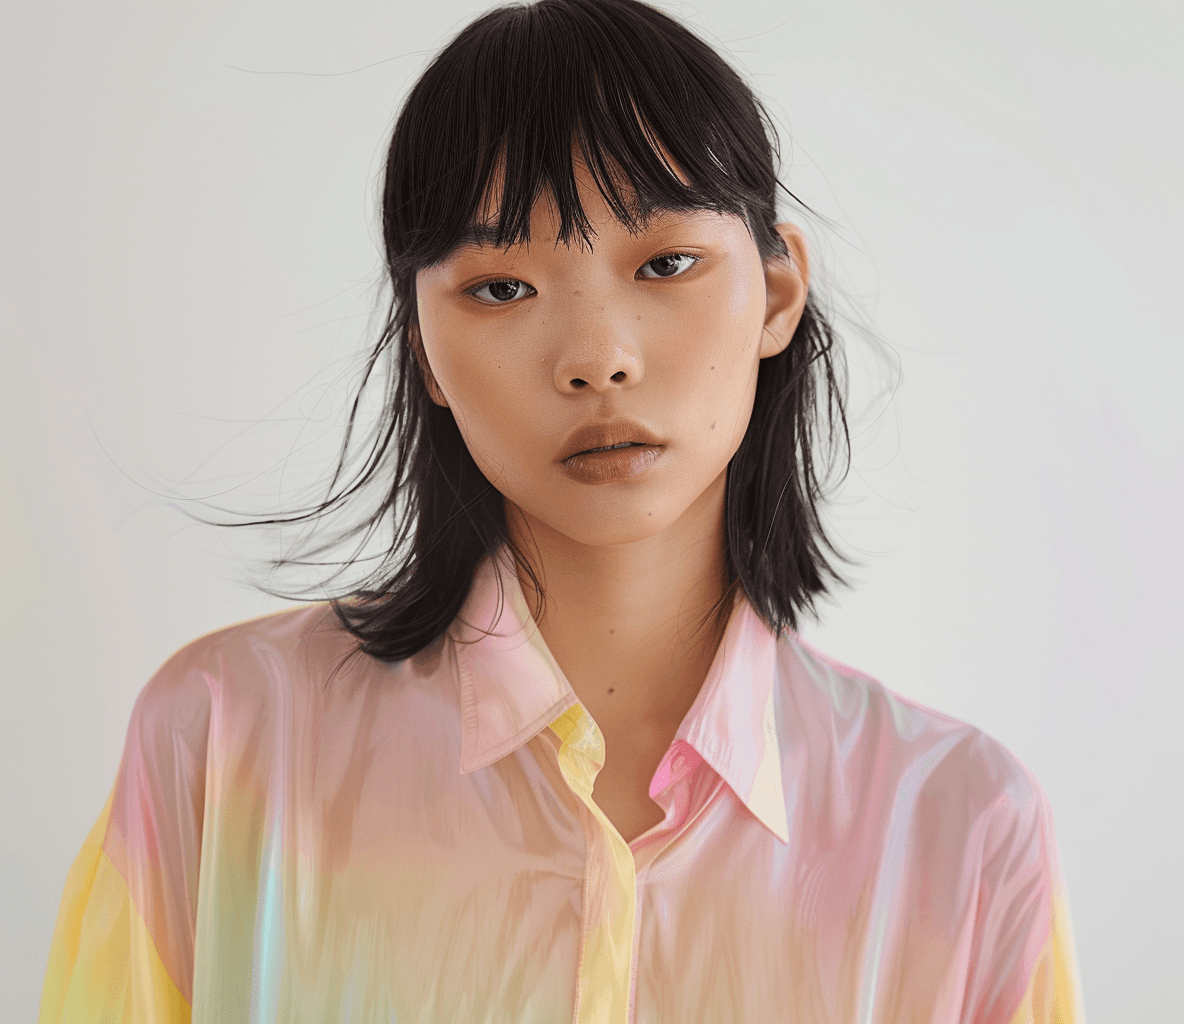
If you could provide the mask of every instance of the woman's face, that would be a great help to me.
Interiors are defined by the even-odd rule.
[[[726,466],[745,436],[754,400],[759,360],[783,350],[797,325],[806,298],[806,251],[799,229],[779,224],[792,256],[763,263],[742,218],[705,211],[657,213],[640,234],[631,234],[613,215],[585,169],[576,167],[580,197],[593,229],[592,247],[557,245],[558,219],[545,194],[532,210],[530,243],[503,250],[475,243],[462,245],[446,262],[417,274],[418,317],[432,400],[450,408],[476,465],[505,498],[512,531],[520,517],[534,533],[550,530],[581,544],[598,546],[643,540],[691,517],[714,532],[721,524]],[[576,437],[577,430],[622,417],[639,425],[610,441]],[[656,446],[565,461],[574,449],[630,440],[635,436]],[[484,222],[495,223],[496,210],[485,211]]]

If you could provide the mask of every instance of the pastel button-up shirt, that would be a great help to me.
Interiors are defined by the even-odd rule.
[[[115,787],[68,875],[43,988],[41,1023],[382,1022],[386,1024],[774,1024],[1037,1024],[1083,1021],[1066,901],[1047,798],[1020,761],[981,731],[909,701],[811,649],[793,633],[773,635],[741,595],[703,686],[650,783],[649,795],[666,814],[661,823],[627,844],[594,802],[592,785],[604,759],[604,738],[541,639],[504,550],[480,563],[465,605],[449,632],[413,658],[393,663],[349,655],[353,643],[326,603],[290,610],[220,630],[183,647],[152,677],[136,702]]]

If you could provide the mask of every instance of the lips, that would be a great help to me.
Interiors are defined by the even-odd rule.
[[[623,418],[616,418],[611,420],[584,424],[568,435],[562,447],[559,461],[564,462],[578,454],[582,454],[598,449],[605,449],[627,444],[655,446],[662,446],[665,442],[655,433],[639,421]]]
[[[590,449],[578,454],[589,454],[599,452],[617,450],[629,447],[637,446],[638,442],[623,442],[623,443],[615,445]]]

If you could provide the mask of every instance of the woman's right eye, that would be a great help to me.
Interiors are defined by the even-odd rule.
[[[506,304],[525,295],[530,287],[523,282],[512,279],[502,279],[484,283],[469,290],[469,294],[480,300],[490,304]]]

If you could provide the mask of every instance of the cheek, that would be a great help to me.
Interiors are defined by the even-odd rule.
[[[734,267],[732,273],[716,275],[708,286],[696,292],[686,309],[686,315],[698,326],[702,335],[716,340],[720,347],[738,355],[758,339],[764,320],[766,299],[764,281],[759,262],[753,263],[747,261]]]
[[[754,381],[764,320],[765,300],[763,277],[754,282],[748,275],[737,274],[712,283],[678,305],[676,333],[679,339],[679,350],[673,371],[682,385],[700,394],[709,404],[737,401],[737,392],[747,389]]]
[[[424,350],[433,375],[463,433],[487,416],[482,401],[491,393],[491,363],[482,357],[481,348],[466,327],[463,317],[451,310],[447,302],[436,300],[430,290],[421,286],[418,312]]]
[[[474,458],[479,464],[491,460],[500,465],[532,448],[531,417],[532,400],[523,385],[524,375],[514,364],[512,352],[498,354],[496,339],[459,338],[436,334],[429,359],[461,433]]]
[[[720,281],[687,306],[684,335],[686,359],[681,362],[682,389],[687,396],[695,395],[688,426],[702,447],[698,449],[713,465],[731,458],[742,443],[750,421],[760,363],[759,356],[766,302],[763,276],[758,266]]]

